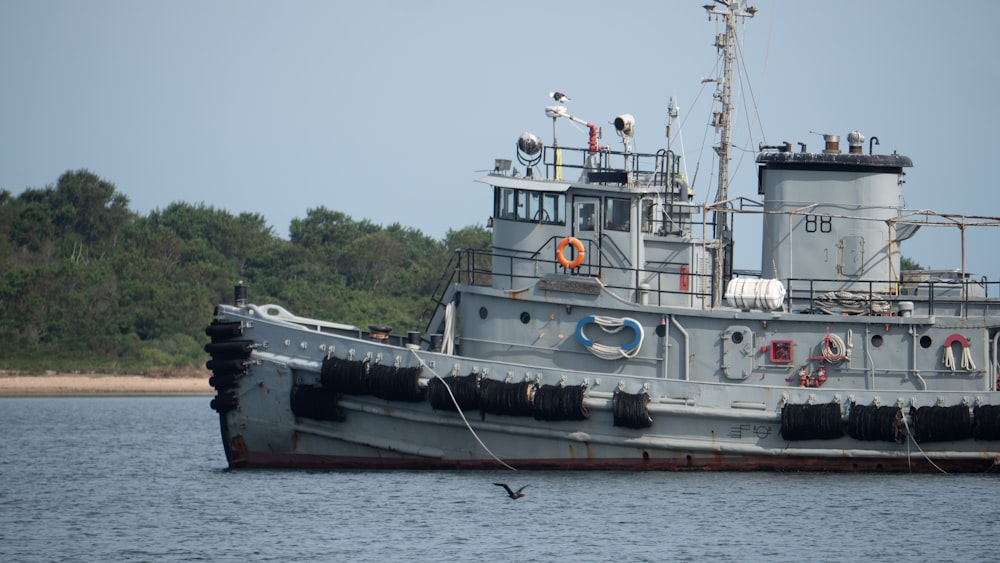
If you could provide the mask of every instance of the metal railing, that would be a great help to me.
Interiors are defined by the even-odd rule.
[[[456,283],[491,287],[497,274],[503,276],[503,287],[519,288],[550,275],[567,275],[575,277],[600,279],[603,287],[627,299],[653,306],[676,304],[678,300],[670,296],[684,295],[686,299],[701,300],[710,306],[711,275],[682,272],[680,263],[661,263],[657,269],[624,268],[613,264],[605,249],[594,241],[585,241],[587,255],[594,257],[572,270],[563,267],[555,257],[554,250],[558,237],[553,237],[532,253],[504,249],[456,251],[438,285],[422,320],[430,322],[437,309],[444,306],[449,287]],[[961,316],[986,315],[1000,311],[1000,299],[991,296],[1000,295],[1000,283],[983,280],[932,280],[902,283],[896,280],[870,280],[849,282],[842,279],[820,279],[791,278],[782,281],[786,286],[785,310],[803,313],[890,316],[901,314],[899,302],[912,302],[914,315],[952,314]],[[631,274],[628,283],[614,283],[606,273],[608,269]],[[680,278],[686,280],[686,288],[675,285]],[[506,262],[503,268],[493,268],[499,261]]]
[[[432,323],[438,309],[445,306],[449,288],[456,283],[481,286],[493,286],[497,275],[504,277],[503,287],[518,288],[550,275],[567,275],[575,277],[599,279],[606,289],[624,295],[635,294],[637,303],[645,296],[646,304],[656,306],[669,304],[671,295],[683,295],[689,298],[708,299],[711,295],[711,276],[682,272],[681,268],[687,264],[663,262],[658,269],[638,269],[633,267],[614,265],[605,245],[612,246],[611,240],[602,245],[592,240],[583,241],[586,255],[593,257],[574,269],[564,268],[555,257],[556,243],[563,238],[554,236],[533,252],[520,252],[510,249],[495,248],[491,250],[456,250],[436,287],[421,320]],[[611,282],[605,274],[608,269],[630,273],[628,284]],[[669,280],[677,281],[679,275],[687,279],[688,289],[669,287]],[[499,263],[504,268],[494,268]],[[518,268],[529,263],[530,267]],[[699,291],[702,286],[709,289]],[[496,271],[507,272],[500,275]]]
[[[566,170],[588,171],[591,183],[616,184],[630,184],[636,182],[650,186],[662,188],[669,186],[679,167],[679,158],[670,151],[660,150],[655,154],[631,152],[613,151],[605,146],[593,153],[587,148],[545,146],[543,150],[542,161],[545,179],[555,179]],[[620,166],[613,163],[620,159]]]
[[[934,315],[943,308],[952,308],[944,313],[965,316],[973,313],[988,314],[990,310],[1000,310],[1000,300],[989,295],[1000,295],[1000,282],[966,279],[935,279],[918,281],[822,279],[790,278],[786,281],[786,308],[791,311],[830,313],[825,307],[821,306],[823,301],[829,300],[828,294],[842,292],[834,287],[853,287],[842,291],[867,305],[867,314],[897,314],[898,307],[894,311],[891,306],[900,302],[912,302],[918,314]],[[880,303],[886,303],[890,308],[887,312],[876,311]]]

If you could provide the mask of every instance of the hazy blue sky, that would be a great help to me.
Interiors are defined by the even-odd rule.
[[[667,98],[674,96],[681,108],[685,155],[690,175],[703,155],[697,188],[699,201],[715,196],[708,180],[710,90],[700,80],[715,75],[714,34],[722,28],[707,18],[701,1],[395,1],[339,2],[1,0],[0,5],[0,188],[14,192],[50,185],[66,170],[86,168],[115,184],[142,214],[180,200],[263,214],[279,235],[286,236],[290,221],[321,205],[382,224],[397,222],[441,239],[448,229],[486,223],[492,203],[488,186],[475,182],[497,157],[512,158],[515,139],[527,129],[551,143],[551,121],[543,115],[550,90],[568,92],[570,112],[605,127],[618,113],[632,113],[637,121],[636,150],[650,153],[663,146]],[[905,190],[908,207],[1000,215],[1000,193],[994,169],[1000,123],[998,70],[1000,2],[760,0],[757,16],[742,28],[745,91],[738,104],[732,195],[757,199],[753,148],[760,142],[803,141],[818,150],[823,132],[845,135],[854,128],[881,139],[881,152],[897,151],[913,159]],[[928,268],[956,268],[960,266],[957,228],[919,234],[902,251]],[[996,241],[971,234],[968,269],[999,276]],[[739,226],[736,266],[759,269],[759,226]],[[585,144],[587,135],[564,124],[559,142]],[[746,122],[759,117],[761,125],[748,135]],[[610,133],[604,143],[620,146]]]

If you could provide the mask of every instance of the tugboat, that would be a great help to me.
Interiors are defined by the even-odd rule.
[[[234,304],[218,304],[206,333],[224,450],[230,467],[341,468],[775,470],[923,472],[985,472],[995,469],[1000,452],[1000,394],[997,390],[1000,302],[993,296],[1000,288],[963,270],[901,270],[901,247],[924,226],[943,223],[965,227],[997,227],[1000,219],[904,209],[902,182],[913,161],[899,154],[874,154],[875,144],[856,131],[848,133],[846,152],[838,135],[826,135],[822,152],[793,151],[790,143],[758,147],[758,202],[728,196],[731,92],[736,22],[756,12],[738,0],[718,0],[705,8],[727,26],[716,42],[723,64],[713,121],[718,133],[719,184],[712,204],[698,204],[681,170],[681,157],[669,147],[650,154],[631,150],[635,119],[625,114],[613,119],[624,150],[602,146],[599,127],[569,113],[559,92],[545,112],[554,129],[551,146],[527,132],[516,141],[515,159],[495,159],[493,171],[480,180],[493,192],[491,248],[457,252],[434,296],[426,331],[395,336],[387,326],[360,327],[298,316],[276,304],[250,304],[246,285],[236,285]],[[742,212],[760,218],[762,236],[760,272],[733,270],[733,218]],[[554,127],[562,119],[588,127],[588,145],[577,148],[558,144]]]

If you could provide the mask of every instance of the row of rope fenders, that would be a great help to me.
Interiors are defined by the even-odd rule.
[[[788,441],[819,439],[835,439],[847,434],[858,440],[876,440],[902,443],[901,428],[912,423],[909,434],[917,443],[953,441],[966,439],[993,440],[1000,439],[1000,405],[978,405],[971,409],[966,405],[910,407],[909,414],[910,423],[905,422],[902,408],[898,406],[885,406],[852,404],[847,420],[843,419],[841,405],[835,402],[816,404],[785,404],[782,409],[781,424],[781,436]]]
[[[1000,405],[976,405],[971,411],[967,405],[911,407],[907,418],[901,406],[887,406],[851,404],[848,419],[844,422],[840,403],[835,402],[819,404],[785,404],[782,409],[780,434],[787,441],[839,439],[845,432],[854,439],[870,441],[887,441],[901,443],[908,437],[907,445],[912,443],[929,464],[944,472],[919,445],[924,443],[954,441],[966,439],[987,440],[1000,440]]]
[[[373,363],[369,360],[350,360],[329,356],[323,361],[319,385],[293,385],[291,403],[293,413],[297,416],[322,420],[343,421],[346,416],[337,403],[341,394],[356,395],[371,395],[389,400],[408,401],[427,400],[433,409],[457,412],[470,432],[487,453],[504,466],[514,470],[489,450],[466,419],[463,411],[477,409],[483,421],[488,413],[512,416],[533,416],[536,420],[555,421],[578,421],[590,418],[586,403],[587,385],[541,385],[527,380],[515,383],[485,378],[475,374],[441,377],[418,356],[414,354],[421,366],[404,368]],[[651,397],[644,391],[633,395],[617,389],[612,396],[613,425],[636,429],[647,428],[653,424],[647,408]],[[419,380],[424,369],[432,374],[425,388],[420,388]]]
[[[483,421],[487,414],[515,416],[533,416],[538,420],[583,420],[589,417],[585,401],[586,385],[541,385],[527,380],[514,383],[482,377],[474,373],[464,376],[441,377],[415,354],[422,365],[413,367],[400,367],[359,360],[341,359],[331,356],[323,361],[319,386],[298,385],[293,388],[292,407],[297,416],[327,420],[344,420],[344,414],[336,405],[339,394],[371,395],[388,400],[403,401],[429,401],[433,409],[459,412],[471,433],[476,435],[461,411],[477,408]],[[833,402],[823,404],[785,404],[781,412],[781,436],[788,441],[840,438],[845,433],[858,440],[877,440],[901,443],[905,433],[920,450],[920,443],[969,439],[1000,440],[1000,405],[976,405],[971,417],[966,405],[910,407],[909,422],[899,406],[875,406],[852,404],[846,422],[843,417],[840,403]],[[653,422],[648,409],[650,398],[646,391],[630,395],[619,388],[612,396],[612,410],[615,426],[639,429],[650,427]],[[823,353],[835,357],[843,356],[843,344],[827,336]],[[424,388],[419,384],[425,368],[433,374]]]

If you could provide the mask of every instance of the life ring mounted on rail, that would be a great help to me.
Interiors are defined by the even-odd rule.
[[[585,258],[585,249],[583,243],[578,239],[574,237],[564,237],[558,244],[556,250],[556,257],[558,261],[564,268],[571,269],[576,269],[582,264]],[[565,256],[565,250],[568,245],[572,245],[576,251],[576,255],[574,259],[570,260]]]

